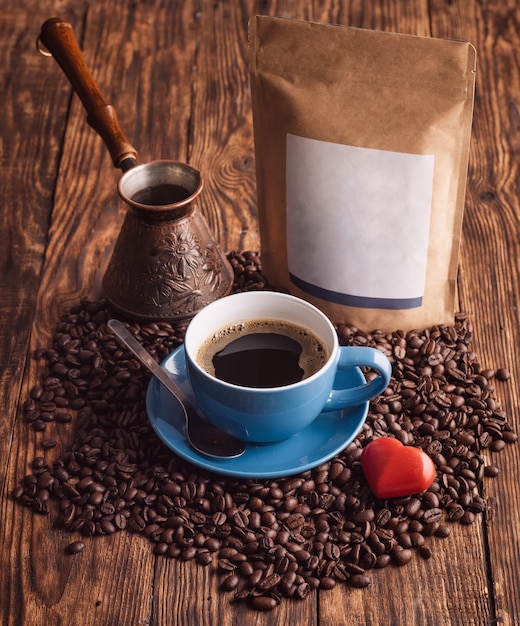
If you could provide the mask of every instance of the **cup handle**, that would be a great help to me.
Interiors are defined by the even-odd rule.
[[[378,376],[372,380],[356,387],[344,389],[333,389],[322,411],[338,410],[350,406],[356,406],[372,399],[384,391],[389,384],[392,372],[392,367],[390,361],[380,350],[368,347],[344,346],[339,348],[340,354],[337,366],[338,370],[356,367],[368,367],[378,372]]]

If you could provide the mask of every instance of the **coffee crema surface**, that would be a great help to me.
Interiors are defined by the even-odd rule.
[[[268,319],[255,319],[226,326],[212,334],[200,347],[197,356],[197,362],[206,372],[219,379],[239,386],[263,388],[279,387],[295,383],[311,376],[320,370],[327,361],[329,356],[323,342],[307,329],[291,322]]]

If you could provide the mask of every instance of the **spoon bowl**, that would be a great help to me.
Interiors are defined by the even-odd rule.
[[[118,339],[132,352],[141,363],[174,397],[182,408],[185,417],[186,437],[191,446],[200,453],[214,458],[235,458],[241,456],[245,450],[245,443],[213,425],[198,413],[184,393],[173,381],[168,375],[119,320],[112,319],[107,322],[107,326]]]

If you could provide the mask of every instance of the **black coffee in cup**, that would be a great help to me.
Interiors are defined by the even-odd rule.
[[[278,320],[258,319],[232,325],[216,332],[203,343],[197,355],[198,364],[210,374],[226,382],[246,387],[265,388],[278,387],[295,383],[316,373],[327,361],[328,355],[323,343],[310,331],[293,323]]]

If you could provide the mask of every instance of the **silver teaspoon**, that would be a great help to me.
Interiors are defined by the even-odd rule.
[[[185,418],[187,440],[194,449],[207,456],[218,458],[235,458],[243,454],[245,450],[244,442],[224,432],[199,415],[183,392],[145,349],[141,345],[122,323],[114,318],[107,322],[107,326],[150,372],[174,397],[182,408]]]

